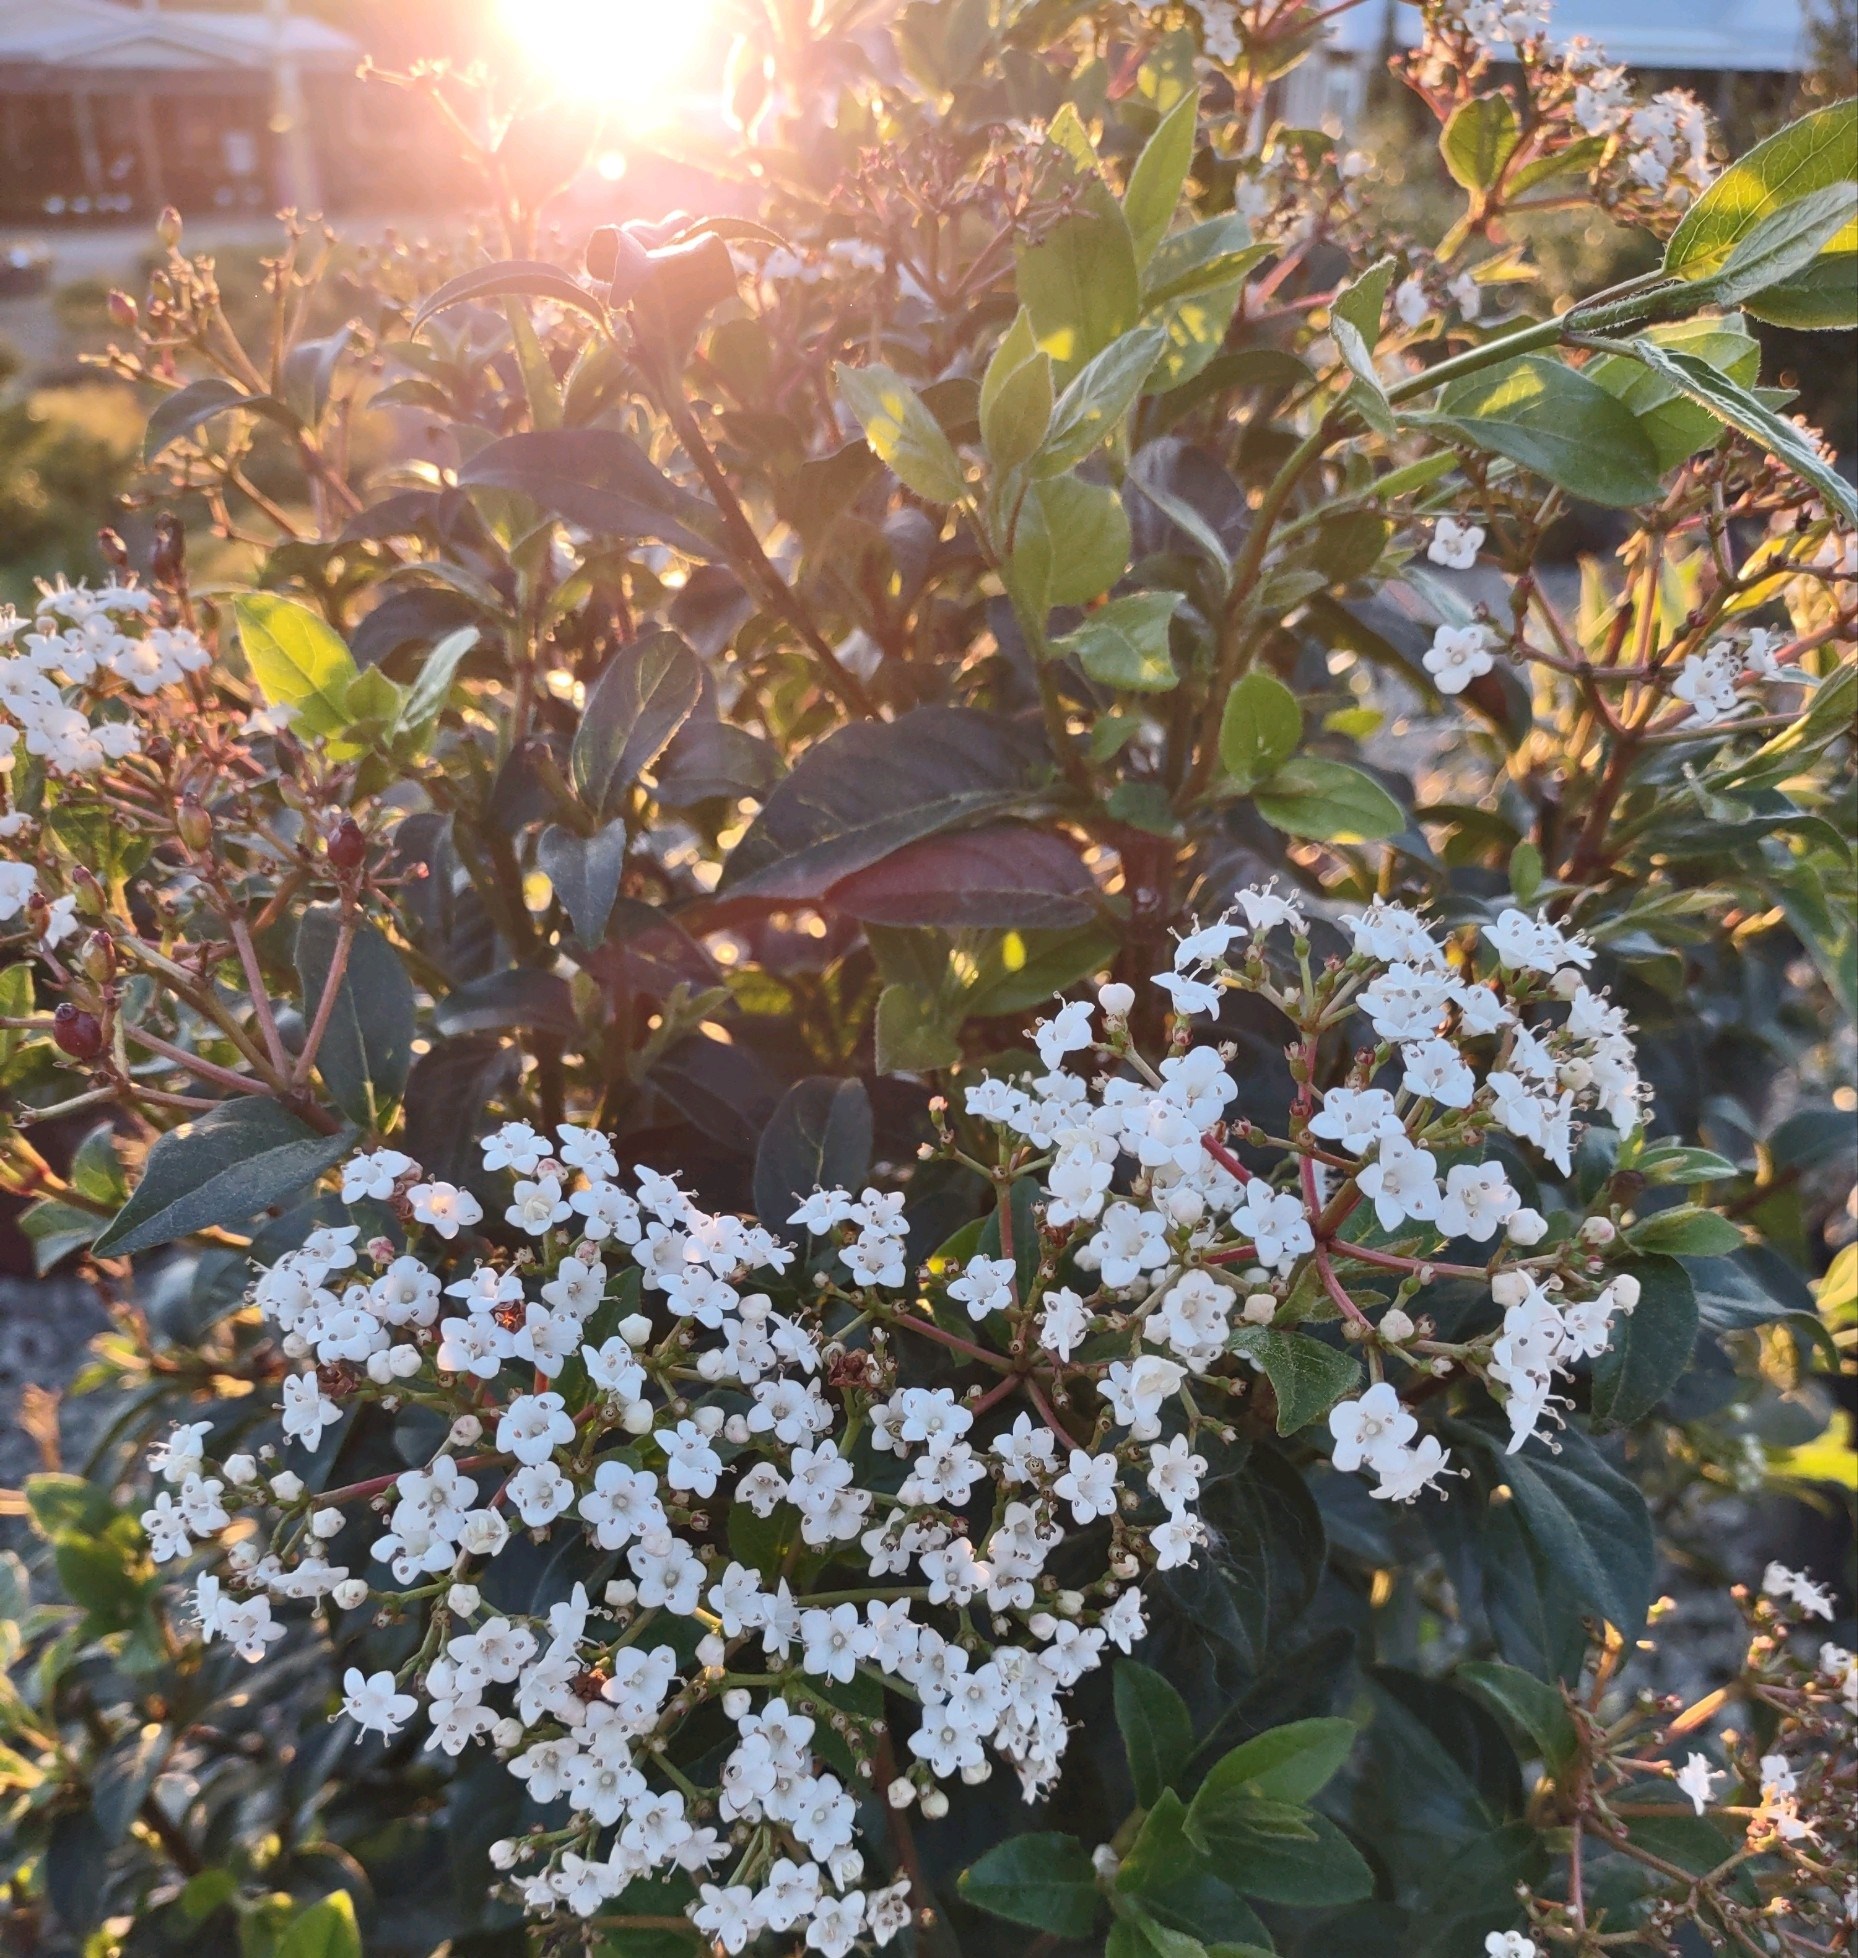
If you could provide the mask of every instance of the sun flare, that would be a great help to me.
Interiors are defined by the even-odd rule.
[[[562,91],[612,109],[636,127],[664,122],[676,114],[680,96],[700,79],[704,52],[714,22],[709,0],[499,0],[499,18],[504,29],[534,67]]]

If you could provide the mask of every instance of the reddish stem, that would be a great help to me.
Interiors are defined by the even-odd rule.
[[[1252,1173],[1209,1131],[1202,1138],[1203,1147],[1223,1169],[1242,1185],[1249,1183],[1253,1178]]]
[[[1487,1269],[1431,1259],[1421,1259],[1387,1252],[1339,1240],[1333,1245],[1337,1255],[1384,1268],[1412,1272],[1426,1270],[1441,1275],[1482,1280],[1490,1278]]]
[[[1371,1323],[1341,1285],[1334,1272],[1324,1248],[1320,1244],[1313,1254],[1316,1268],[1330,1297],[1346,1319],[1352,1321],[1365,1330],[1372,1330]]]

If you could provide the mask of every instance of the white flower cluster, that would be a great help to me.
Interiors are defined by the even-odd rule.
[[[134,717],[135,705],[208,663],[209,653],[194,632],[152,624],[153,594],[136,587],[111,584],[95,590],[61,584],[42,587],[38,604],[28,616],[0,606],[0,778],[16,769],[21,748],[52,773],[80,777],[141,750],[141,730]],[[9,923],[27,908],[40,887],[32,862],[0,859],[0,926]],[[54,948],[76,929],[76,899],[66,894],[49,904],[42,931],[43,943]],[[16,838],[29,827],[29,817],[11,809],[0,813],[0,840]]]
[[[208,664],[208,651],[193,631],[151,623],[154,595],[142,588],[112,584],[95,590],[61,584],[45,587],[30,617],[0,609],[0,708],[8,718],[0,724],[0,767],[10,767],[22,733],[27,753],[42,760],[49,771],[67,775],[84,775],[140,750],[140,731],[124,703],[127,696],[146,698]]]
[[[1763,627],[1752,628],[1741,640],[1728,637],[1718,639],[1682,660],[1671,690],[1673,698],[1686,704],[1697,723],[1712,724],[1730,717],[1746,704],[1749,696],[1741,690],[1743,682],[1786,682],[1810,687],[1815,679],[1796,664],[1783,664],[1776,658],[1778,635]]]
[[[806,1257],[761,1225],[701,1210],[674,1179],[642,1168],[623,1180],[605,1136],[509,1121],[482,1142],[485,1166],[512,1179],[503,1232],[521,1248],[485,1257],[479,1200],[386,1147],[347,1162],[341,1192],[360,1220],[321,1228],[259,1275],[253,1296],[300,1370],[283,1381],[282,1435],[313,1450],[354,1400],[421,1404],[449,1417],[445,1440],[424,1464],[316,1495],[269,1450],[208,1462],[203,1424],[176,1430],[152,1463],[167,1483],[143,1518],[158,1561],[188,1557],[246,1510],[274,1513],[271,1536],[237,1535],[195,1585],[200,1629],[255,1660],[283,1634],[277,1601],[433,1613],[433,1632],[402,1672],[349,1670],[343,1707],[360,1730],[394,1734],[423,1706],[436,1750],[490,1745],[558,1824],[497,1851],[530,1908],[595,1913],[652,1873],[687,1873],[695,1923],[730,1953],[771,1929],[831,1955],[890,1939],[911,1916],[906,1883],[867,1887],[858,1810],[891,1737],[851,1689],[862,1674],[914,1708],[884,1798],[943,1813],[945,1780],[982,1781],[1003,1758],[1032,1800],[1054,1784],[1067,1743],[1064,1697],[1083,1675],[1145,1634],[1141,1575],[1193,1562],[1207,1541],[1197,1506],[1211,1451],[1259,1362],[1236,1336],[1359,1311],[1333,1275],[1366,1260],[1417,1273],[1451,1238],[1496,1244],[1488,1274],[1508,1313],[1502,1334],[1455,1352],[1509,1401],[1519,1442],[1541,1416],[1557,1365],[1597,1348],[1628,1281],[1594,1288],[1585,1246],[1531,1252],[1550,1232],[1476,1144],[1494,1126],[1567,1164],[1577,1106],[1636,1124],[1639,1092],[1623,1021],[1579,976],[1591,953],[1547,921],[1507,911],[1481,935],[1497,971],[1482,978],[1414,913],[1380,902],[1348,921],[1355,952],[1312,980],[1298,906],[1273,890],[1246,891],[1235,914],[1189,934],[1159,982],[1188,1013],[1240,985],[1275,999],[1301,1027],[1359,1011],[1379,1042],[1341,1086],[1300,1092],[1278,1177],[1248,1171],[1223,1143],[1237,1086],[1219,1047],[1191,1045],[1186,1024],[1157,1068],[1130,1046],[1128,986],[1065,1005],[1031,1029],[1042,1072],[974,1084],[965,1111],[999,1188],[1037,1177],[1031,1222],[1005,1203],[982,1240],[912,1273],[901,1193],[820,1189],[793,1213]],[[1382,1372],[1390,1356],[1427,1375],[1444,1368],[1405,1313],[1389,1309],[1366,1344],[1376,1383],[1332,1415],[1336,1467],[1374,1472],[1376,1497],[1411,1501],[1449,1466]],[[519,1533],[577,1532],[586,1577],[544,1612],[498,1604],[497,1559]],[[671,1743],[709,1702],[734,1731],[706,1788],[672,1765]],[[329,1558],[351,1506],[371,1498],[381,1521],[362,1573]],[[1303,989],[1281,994],[1264,963],[1268,935],[1290,930]],[[1357,1204],[1391,1234],[1419,1226],[1418,1254],[1338,1232]],[[984,1371],[968,1388],[905,1375],[905,1359],[937,1350],[944,1372]]]

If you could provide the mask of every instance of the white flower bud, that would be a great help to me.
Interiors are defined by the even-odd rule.
[[[1618,1309],[1629,1312],[1635,1308],[1642,1295],[1641,1283],[1636,1276],[1629,1273],[1621,1273],[1612,1280],[1609,1288]]]
[[[1618,1235],[1617,1228],[1610,1219],[1598,1216],[1586,1218],[1581,1227],[1579,1235],[1583,1242],[1591,1245],[1602,1246],[1612,1243]]]
[[[453,1446],[471,1446],[481,1439],[483,1432],[482,1422],[476,1415],[465,1414],[456,1418],[452,1423],[448,1439]]]
[[[1037,1639],[1050,1640],[1056,1631],[1056,1621],[1050,1612],[1040,1611],[1032,1614],[1027,1621],[1028,1628]]]
[[[1550,990],[1557,999],[1564,1001],[1572,1000],[1585,982],[1582,973],[1575,967],[1571,965],[1557,969],[1550,982]]]
[[[400,1379],[410,1379],[419,1372],[423,1364],[423,1357],[416,1346],[409,1344],[400,1344],[390,1348],[388,1356],[393,1377]]]
[[[751,1431],[748,1426],[746,1417],[740,1414],[733,1414],[724,1424],[723,1431],[725,1439],[737,1446],[747,1445],[751,1438]]]
[[[1246,1323],[1262,1326],[1272,1324],[1278,1308],[1278,1301],[1275,1295],[1269,1292],[1254,1292],[1246,1297],[1241,1308],[1241,1316]]]
[[[281,1502],[292,1503],[303,1493],[304,1487],[302,1480],[294,1471],[283,1470],[271,1478],[271,1490],[274,1497]]]
[[[1585,1058],[1576,1057],[1561,1064],[1557,1071],[1557,1077],[1560,1085],[1577,1093],[1582,1092],[1592,1084],[1593,1071],[1590,1063]]]
[[[1523,1206],[1511,1216],[1506,1225],[1506,1233],[1512,1242],[1525,1248],[1535,1245],[1547,1235],[1548,1221],[1539,1211]]]
[[[1136,996],[1132,987],[1122,982],[1110,982],[1099,989],[1097,997],[1099,1005],[1108,1021],[1117,1022],[1126,1020],[1134,1005]]]
[[[1492,1297],[1498,1305],[1506,1308],[1520,1304],[1528,1295],[1531,1283],[1526,1273],[1507,1269],[1496,1274],[1491,1283]]]
[[[931,1788],[922,1795],[920,1806],[925,1819],[938,1820],[946,1816],[949,1809],[949,1800],[947,1795],[939,1786]]]
[[[888,1804],[893,1809],[900,1810],[908,1808],[914,1800],[916,1792],[915,1785],[908,1777],[899,1776],[890,1783],[886,1791]]]
[[[626,1578],[610,1580],[605,1587],[603,1595],[606,1603],[614,1607],[627,1607],[634,1603],[637,1597],[637,1585],[633,1580]]]
[[[986,1782],[992,1775],[992,1764],[986,1757],[963,1765],[960,1770],[960,1777],[965,1785],[979,1785]]]
[[[255,1481],[258,1472],[256,1462],[250,1454],[241,1452],[228,1457],[223,1465],[223,1473],[226,1480],[238,1487],[245,1487]]]
[[[313,1513],[310,1519],[310,1532],[319,1540],[327,1541],[340,1533],[346,1521],[338,1509],[322,1509]]]
[[[652,1337],[652,1325],[649,1317],[641,1313],[634,1313],[621,1320],[618,1329],[619,1334],[633,1349],[640,1349],[650,1344]]]
[[[727,1657],[726,1642],[719,1634],[709,1633],[697,1643],[696,1655],[699,1662],[706,1670],[721,1673]]]
[[[459,1616],[468,1617],[478,1609],[481,1600],[478,1588],[474,1585],[462,1581],[451,1584],[447,1594],[447,1601],[451,1610]]]
[[[729,1689],[722,1697],[723,1711],[730,1720],[739,1723],[752,1708],[752,1697],[746,1689],[737,1687]]]
[[[505,1838],[493,1842],[489,1850],[489,1856],[492,1864],[497,1870],[506,1872],[515,1867],[520,1855],[519,1845],[511,1839]]]
[[[490,1737],[494,1748],[507,1752],[521,1746],[525,1737],[525,1730],[522,1722],[513,1716],[505,1716],[494,1724]]]
[[[1091,1853],[1092,1866],[1100,1878],[1109,1880],[1115,1877],[1120,1867],[1120,1858],[1108,1842],[1097,1846]]]
[[[305,1358],[311,1350],[309,1342],[300,1334],[294,1332],[285,1335],[280,1343],[286,1356],[293,1359]]]
[[[625,1431],[634,1435],[642,1435],[650,1432],[653,1424],[653,1407],[649,1401],[641,1399],[628,1404],[621,1416],[621,1424]]]
[[[1394,1344],[1400,1344],[1411,1338],[1415,1331],[1415,1323],[1405,1311],[1396,1306],[1388,1309],[1381,1318],[1378,1330],[1382,1340]]]
[[[368,1355],[365,1365],[366,1374],[372,1383],[386,1386],[394,1377],[391,1355],[391,1349],[382,1349]]]
[[[1116,1554],[1111,1561],[1111,1569],[1114,1576],[1125,1581],[1134,1578],[1140,1570],[1139,1560],[1130,1552],[1123,1551]]]
[[[338,1607],[346,1610],[358,1607],[365,1602],[369,1594],[369,1587],[363,1579],[350,1578],[337,1583],[332,1592],[332,1599]]]
[[[1168,1192],[1165,1202],[1166,1213],[1175,1224],[1191,1227],[1199,1222],[1205,1211],[1205,1202],[1200,1193],[1189,1186],[1180,1186]]]
[[[1082,1610],[1085,1602],[1083,1593],[1074,1589],[1060,1590],[1055,1600],[1056,1607],[1060,1614],[1066,1617],[1076,1617]]]
[[[712,1404],[697,1409],[692,1417],[697,1428],[707,1437],[713,1437],[723,1429],[726,1417],[723,1409]]]

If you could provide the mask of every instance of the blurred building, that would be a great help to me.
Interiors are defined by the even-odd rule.
[[[1660,85],[1684,84],[1719,111],[1727,111],[1735,77],[1787,78],[1801,73],[1808,64],[1810,39],[1805,0],[1552,0],[1551,29],[1558,41],[1582,35],[1606,50],[1611,60],[1659,78]],[[1326,46],[1286,78],[1281,115],[1297,126],[1320,126],[1333,119],[1348,129],[1361,114],[1370,82],[1390,53],[1419,41],[1419,9],[1398,0],[1366,0],[1330,20]]]
[[[362,50],[350,37],[323,22],[291,11],[289,0],[260,0],[250,12],[212,11],[133,0],[0,0],[0,218],[24,221],[149,216],[171,202],[185,210],[268,211],[286,205],[318,209],[357,117],[355,74]]]

